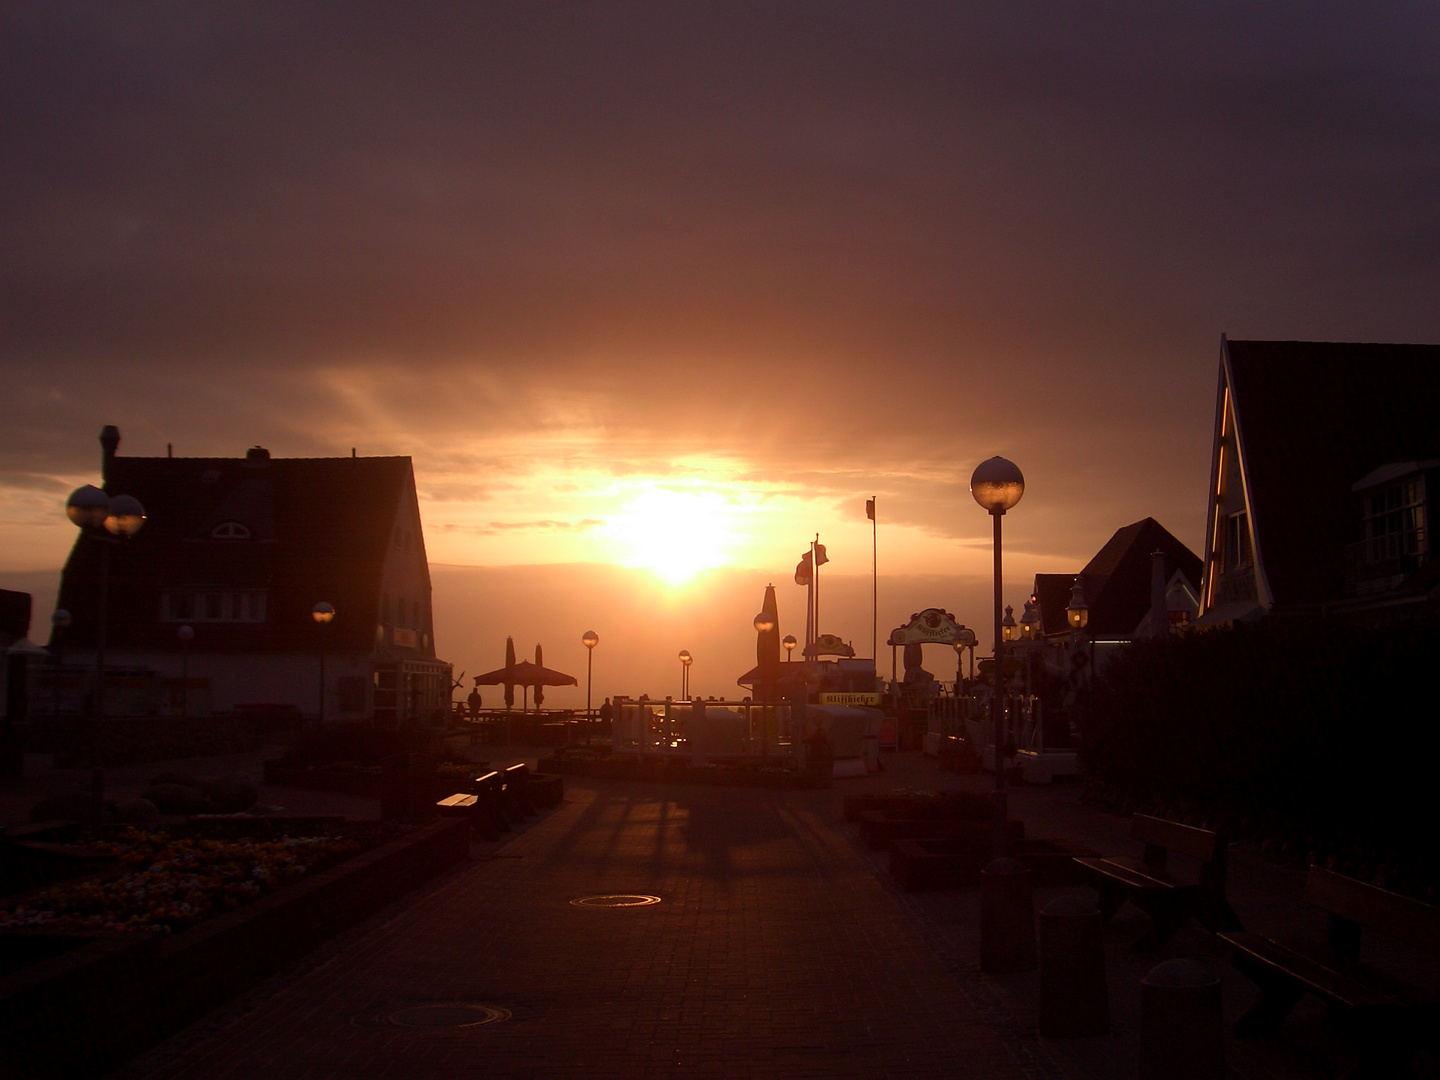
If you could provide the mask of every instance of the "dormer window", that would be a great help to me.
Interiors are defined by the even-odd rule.
[[[251,529],[239,522],[229,521],[217,525],[211,532],[211,539],[223,541],[247,540],[252,537]]]
[[[1428,549],[1425,504],[1425,482],[1422,474],[1375,490],[1365,496],[1365,527],[1366,561],[1372,565],[1402,561],[1422,561]]]

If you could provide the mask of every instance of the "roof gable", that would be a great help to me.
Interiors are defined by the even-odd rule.
[[[1281,604],[1315,603],[1343,596],[1345,581],[1344,546],[1360,539],[1362,520],[1352,486],[1372,471],[1391,463],[1440,457],[1440,346],[1431,345],[1266,341],[1226,341],[1224,363],[1239,440],[1252,530],[1273,603]]]

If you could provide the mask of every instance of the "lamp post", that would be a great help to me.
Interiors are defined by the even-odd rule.
[[[689,668],[693,661],[693,657],[688,650],[682,649],[678,655],[679,660],[682,666],[682,690],[681,699],[689,701]]]
[[[591,728],[593,721],[591,709],[593,677],[593,651],[600,639],[594,630],[587,630],[582,637],[582,643],[587,649],[587,688],[585,744],[590,745]]]
[[[797,639],[792,635],[787,635],[783,638],[781,643],[786,652],[786,662],[790,663],[793,657],[792,654],[798,643]]]
[[[1018,503],[1024,492],[1024,476],[1015,464],[997,455],[981,463],[972,474],[970,490],[977,503],[991,515],[993,523],[995,670],[992,714],[995,739],[993,812],[994,818],[994,854],[998,859],[1008,854],[1007,820],[1008,814],[1001,733],[1004,636],[1002,621],[1003,586],[1002,569],[1002,533],[1001,520],[1004,514]]]
[[[324,631],[332,621],[335,615],[335,609],[330,603],[322,601],[317,603],[312,610],[312,617],[321,629],[319,665],[320,678],[319,691],[319,706],[318,717],[322,724],[325,718],[325,705],[326,683],[325,670],[326,658],[325,654],[326,642]]]
[[[64,632],[71,624],[72,618],[67,609],[57,608],[52,614],[52,624],[51,647],[54,658],[54,718],[57,722],[60,715],[61,695],[61,675],[63,667],[63,640]]]
[[[182,654],[181,719],[188,719],[188,657],[189,647],[195,636],[194,628],[187,624],[179,627],[176,633],[181,644]]]
[[[1077,657],[1084,655],[1080,652],[1084,631],[1088,623],[1089,611],[1085,600],[1081,578],[1077,576],[1074,582],[1070,599],[1067,609],[1067,620],[1072,630],[1073,651],[1072,668],[1073,673]],[[1093,678],[1093,646],[1092,649],[1090,678]],[[1076,688],[1078,693],[1078,683]]]
[[[97,720],[105,715],[104,671],[108,607],[109,545],[131,539],[143,526],[146,517],[143,507],[137,499],[127,495],[107,496],[104,491],[91,485],[84,485],[69,496],[66,507],[67,517],[87,536],[100,543],[101,569],[97,630],[95,716]],[[101,536],[101,528],[112,536]]]

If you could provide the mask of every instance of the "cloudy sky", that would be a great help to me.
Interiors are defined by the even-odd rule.
[[[278,456],[399,453],[414,457],[431,562],[456,567],[553,566],[573,590],[577,563],[631,567],[700,604],[736,572],[782,583],[817,530],[840,576],[870,572],[866,496],[881,500],[881,572],[896,580],[949,575],[954,590],[933,600],[982,626],[989,523],[965,489],[975,463],[999,452],[1026,471],[1027,496],[1005,521],[1017,601],[1033,572],[1076,570],[1116,528],[1149,514],[1200,548],[1219,337],[1440,342],[1440,14],[1423,4],[807,3],[287,3],[5,3],[0,21],[0,572],[54,574],[75,538],[60,508],[69,489],[96,479],[100,426],[119,425],[123,454],[234,455],[261,443]],[[868,640],[868,602],[823,628]],[[881,623],[908,616],[910,600],[881,600]],[[499,603],[480,629],[492,637],[508,618]]]

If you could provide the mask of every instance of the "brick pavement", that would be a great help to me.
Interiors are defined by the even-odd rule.
[[[974,1009],[901,903],[837,826],[838,794],[578,781],[567,782],[566,804],[362,935],[353,938],[319,966],[271,986],[207,1037],[168,1061],[163,1051],[126,1075],[160,1078],[267,1077],[737,1077],[896,1078],[1033,1076]],[[415,1030],[387,1019],[409,1006],[464,1001],[509,1010],[507,1021],[455,1029]],[[659,905],[621,909],[575,907],[573,899],[616,892],[660,896]]]

